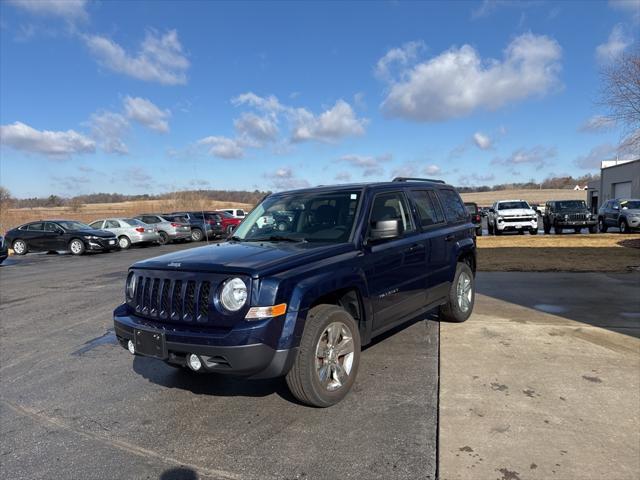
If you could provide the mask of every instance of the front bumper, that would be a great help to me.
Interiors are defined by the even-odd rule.
[[[85,240],[85,245],[87,250],[94,251],[105,251],[114,250],[119,248],[117,239],[114,237],[112,238],[96,240]]]
[[[497,221],[497,229],[500,231],[519,231],[538,230],[538,222],[535,220],[529,220],[525,221]]]
[[[297,354],[298,348],[277,349],[264,343],[257,343],[230,345],[228,338],[233,336],[221,336],[217,334],[208,334],[204,331],[174,324],[164,324],[147,320],[127,313],[122,305],[114,313],[114,329],[119,342],[126,350],[128,340],[134,340],[135,330],[142,330],[148,332],[161,333],[164,339],[164,351],[160,357],[153,357],[173,364],[186,365],[186,356],[193,353],[200,356],[204,371],[254,378],[272,378],[286,375],[292,366]]]
[[[640,217],[628,217],[626,218],[629,228],[634,229],[640,229]]]
[[[554,225],[558,227],[569,228],[577,228],[579,227],[584,228],[589,227],[593,227],[597,225],[597,219],[591,220],[557,220]]]

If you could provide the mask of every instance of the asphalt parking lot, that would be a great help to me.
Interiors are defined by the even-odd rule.
[[[167,246],[74,257],[70,255],[33,255],[9,259],[0,269],[0,398],[1,478],[14,479],[149,479],[320,478],[435,478],[437,452],[438,322],[421,319],[382,338],[363,352],[357,383],[345,401],[330,409],[314,409],[295,403],[282,379],[251,381],[180,371],[153,360],[132,356],[114,342],[111,311],[121,300],[127,267],[136,260],[192,246]]]

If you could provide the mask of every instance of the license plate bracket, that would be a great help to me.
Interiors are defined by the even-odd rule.
[[[134,340],[135,352],[142,355],[161,359],[165,359],[168,357],[166,349],[166,345],[165,336],[163,332],[138,329],[134,329]]]

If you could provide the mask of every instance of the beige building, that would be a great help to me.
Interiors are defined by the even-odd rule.
[[[595,213],[603,203],[610,199],[621,198],[633,198],[640,199],[640,159],[629,161],[603,161],[601,166],[600,179],[589,183],[587,193],[587,202],[591,211]]]

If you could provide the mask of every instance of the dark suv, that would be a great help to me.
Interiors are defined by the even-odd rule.
[[[234,374],[254,378],[285,376],[291,392],[303,403],[325,407],[339,402],[355,382],[362,346],[370,343],[373,337],[437,307],[442,320],[461,322],[469,317],[474,306],[476,255],[474,227],[458,193],[443,181],[397,178],[393,182],[329,186],[272,194],[255,207],[226,242],[178,252],[134,263],[128,272],[124,303],[114,310],[115,331],[119,342],[133,354],[145,355],[194,370]],[[276,228],[276,224],[257,221],[261,218],[285,211],[292,218],[285,228]]]
[[[583,200],[546,201],[543,219],[543,225],[545,234],[550,234],[552,227],[555,234],[561,234],[564,229],[571,229],[578,233],[584,228],[588,228],[590,233],[597,233],[597,220],[596,215],[592,214]]]
[[[191,225],[191,235],[192,241],[212,240],[225,234],[222,225],[221,220],[218,215],[212,216],[206,216],[204,212],[200,211],[196,211],[194,212],[175,212],[168,214],[164,214],[163,216],[173,221],[185,221]]]
[[[628,233],[634,230],[640,229],[640,199],[614,199],[605,202],[599,210],[598,215],[598,223],[600,231],[605,233],[609,227],[618,227],[621,233]]]

